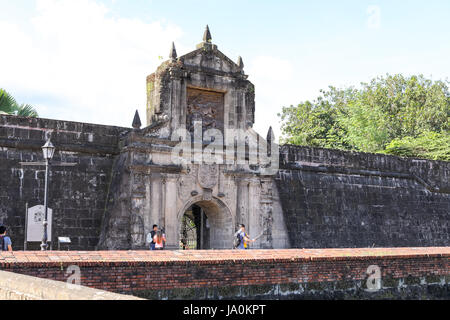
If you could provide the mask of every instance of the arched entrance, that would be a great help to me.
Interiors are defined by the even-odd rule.
[[[181,222],[180,235],[180,249],[185,250],[191,250],[198,249],[196,250],[209,249],[210,244],[209,237],[210,226],[209,223],[208,218],[204,211],[201,207],[197,205],[193,205],[186,211],[183,217]]]
[[[178,231],[180,250],[231,249],[233,244],[233,221],[231,213],[227,206],[220,199],[204,200],[198,199],[198,202],[194,199],[183,208],[179,215],[179,226]]]

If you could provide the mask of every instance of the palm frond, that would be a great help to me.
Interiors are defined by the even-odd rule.
[[[23,104],[19,105],[12,95],[11,95],[5,90],[0,88],[0,114],[7,114],[25,117],[38,117],[38,113],[34,107],[28,104]]]
[[[5,90],[0,88],[0,111],[2,111],[8,114],[13,114],[15,113],[13,112],[17,110],[17,103],[15,99],[6,91]]]
[[[38,117],[38,114],[34,107],[28,104],[23,104],[19,106],[18,106],[15,111],[17,116],[28,117]]]

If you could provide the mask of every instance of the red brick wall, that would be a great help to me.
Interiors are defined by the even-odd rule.
[[[77,265],[81,270],[81,285],[121,293],[130,293],[148,290],[164,290],[182,288],[195,288],[235,286],[267,285],[348,281],[363,280],[367,278],[367,268],[372,265],[380,266],[382,277],[393,279],[412,277],[416,278],[431,276],[450,276],[450,248],[441,248],[337,249],[300,250],[296,249],[289,250],[207,251],[113,251],[83,252],[17,252],[0,254],[0,266],[2,270],[62,281],[67,281],[66,271],[68,266]]]

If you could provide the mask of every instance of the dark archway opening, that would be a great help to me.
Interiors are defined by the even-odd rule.
[[[203,250],[211,248],[210,243],[210,227],[209,223],[208,218],[203,208],[197,205],[193,205],[187,209],[182,218],[180,232],[180,250]]]

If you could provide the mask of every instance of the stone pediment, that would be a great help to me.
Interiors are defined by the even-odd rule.
[[[236,63],[219,51],[216,46],[211,44],[206,43],[203,44],[197,49],[183,56],[179,57],[179,59],[183,64],[186,69],[190,68],[199,71],[214,71],[227,74],[243,74],[242,68]]]

